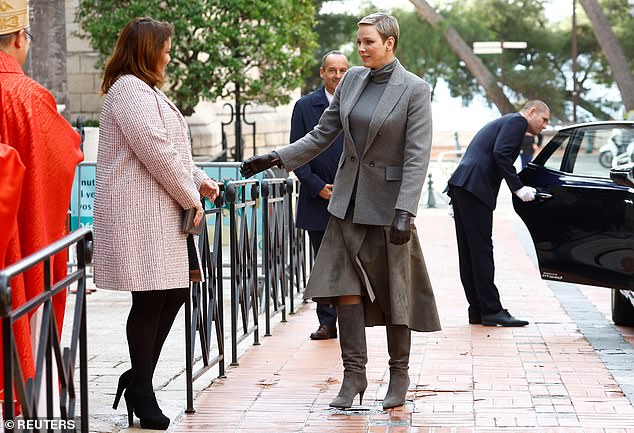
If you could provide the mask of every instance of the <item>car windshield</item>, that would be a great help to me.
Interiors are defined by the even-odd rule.
[[[605,124],[584,126],[562,130],[557,134],[540,155],[536,158],[535,162],[551,169],[582,176],[605,178],[610,178],[610,169],[626,165],[634,161],[634,124]]]

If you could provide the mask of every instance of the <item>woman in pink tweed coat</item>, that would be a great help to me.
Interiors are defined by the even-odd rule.
[[[188,295],[189,278],[188,243],[191,251],[195,251],[194,240],[181,232],[184,209],[197,208],[196,225],[203,219],[201,196],[206,196],[213,200],[218,193],[218,186],[193,164],[188,129],[183,116],[170,100],[157,88],[163,84],[165,69],[170,60],[172,25],[149,18],[137,18],[126,25],[119,36],[113,55],[105,69],[102,90],[106,96],[101,114],[94,211],[95,252],[94,256],[94,278],[97,288],[131,291],[132,301],[126,331],[132,368],[120,376],[114,406],[116,410],[123,389],[131,427],[135,412],[143,428],[167,429],[170,421],[160,410],[153,391],[152,378],[162,347],[179,309]]]

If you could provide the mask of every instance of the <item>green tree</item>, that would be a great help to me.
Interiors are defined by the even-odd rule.
[[[481,59],[474,54],[465,40],[452,23],[436,10],[425,0],[411,0],[420,15],[435,29],[445,38],[448,45],[462,62],[458,65],[464,64],[474,78],[482,87],[489,101],[495,105],[502,114],[513,111],[513,107],[507,97],[502,88],[501,89],[490,70],[484,65]],[[475,28],[481,27],[477,24]],[[448,80],[450,84],[452,80]]]
[[[184,114],[189,115],[200,100],[213,100],[234,96],[238,88],[241,102],[254,101],[275,106],[290,102],[289,92],[303,84],[302,70],[311,61],[316,44],[316,34],[311,30],[315,22],[315,8],[312,0],[125,0],[119,1],[81,0],[75,17],[98,54],[101,67],[111,53],[117,36],[126,23],[135,17],[149,15],[156,19],[170,22],[176,28],[172,43],[172,61],[168,67],[167,92]]]
[[[424,18],[415,13],[397,9],[391,12],[398,19],[401,30],[401,35],[396,53],[399,60],[407,69],[426,80],[432,88],[432,99],[436,87],[440,79],[449,77],[453,71],[460,70],[459,60],[452,52],[442,35],[425,22]]]
[[[612,76],[621,94],[624,105],[626,110],[634,110],[634,77],[631,66],[631,55],[629,63],[625,52],[609,20],[602,7],[597,0],[579,0],[592,24],[592,27],[600,45],[605,59],[609,65]],[[622,9],[625,5],[621,2],[610,1],[604,3],[612,3],[615,9]],[[632,12],[630,9],[630,13],[623,14],[632,18]],[[628,24],[631,29],[632,23],[631,18]],[[624,21],[621,17],[620,22]],[[618,18],[613,19],[615,22]]]
[[[420,15],[440,34],[444,36],[447,45],[452,47],[453,52],[438,61],[446,66],[438,69],[449,86],[452,95],[461,97],[466,104],[477,94],[482,94],[503,113],[515,108],[507,106],[507,101],[516,107],[527,100],[536,98],[543,99],[551,106],[553,117],[566,121],[571,117],[572,63],[570,47],[571,35],[570,20],[554,23],[546,19],[543,0],[472,0],[444,2],[442,8],[432,9],[428,2],[421,0],[411,0]],[[604,83],[614,83],[606,75],[606,65],[589,21],[580,17],[577,28],[578,54],[578,104],[586,110],[580,117],[585,120],[611,118],[618,105],[593,91],[602,76]],[[473,41],[526,41],[528,46],[526,50],[504,50],[503,54],[475,56],[470,48]],[[426,43],[419,43],[421,50],[427,51]],[[402,29],[402,35],[407,38],[409,34]],[[619,2],[625,0],[605,0]],[[437,55],[437,50],[429,54]]]
[[[349,14],[327,13],[322,13],[322,6],[325,0],[315,0],[315,7],[317,12],[315,26],[312,28],[317,35],[318,46],[314,49],[312,62],[305,68],[303,73],[305,78],[303,89],[304,93],[310,92],[322,84],[319,74],[319,68],[323,55],[332,50],[340,50],[343,46],[353,42],[352,36],[356,31],[356,23],[361,17]]]

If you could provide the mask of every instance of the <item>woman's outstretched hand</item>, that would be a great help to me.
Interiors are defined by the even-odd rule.
[[[240,171],[243,177],[248,178],[258,173],[277,165],[279,168],[280,164],[280,159],[276,152],[272,152],[266,154],[260,155],[256,155],[242,162],[240,167]]]

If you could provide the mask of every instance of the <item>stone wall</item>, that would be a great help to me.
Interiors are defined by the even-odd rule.
[[[187,118],[192,132],[193,142],[193,154],[200,160],[214,157],[222,152],[222,123],[231,121],[231,110],[223,105],[227,102],[201,102],[196,108],[196,112]],[[300,96],[299,90],[292,95],[292,103],[284,106],[276,107],[249,104],[246,109],[246,120],[256,124],[255,145],[258,153],[266,152],[289,143],[290,129],[290,120],[294,103]],[[242,133],[244,141],[244,147],[243,154],[245,158],[253,155],[253,128],[242,121]],[[231,152],[235,145],[234,122],[224,127],[227,144]]]
[[[85,120],[97,120],[101,109],[102,99],[100,94],[101,76],[101,71],[96,69],[97,54],[91,48],[88,40],[79,38],[76,34],[80,31],[79,25],[75,23],[75,12],[80,0],[66,0],[67,62],[68,90],[71,118],[73,123],[79,115]]]

